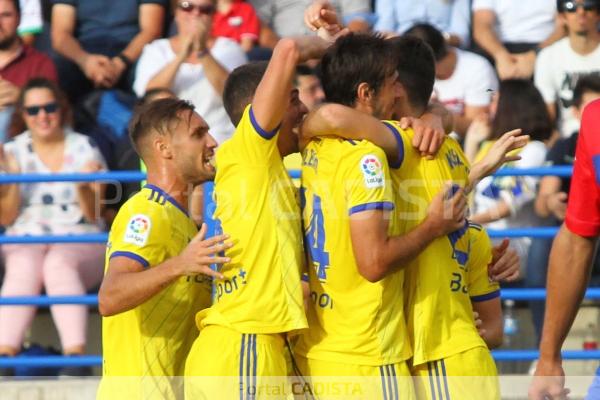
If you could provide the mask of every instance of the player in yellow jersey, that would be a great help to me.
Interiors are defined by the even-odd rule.
[[[208,126],[189,103],[171,98],[151,103],[137,111],[131,124],[130,135],[136,150],[147,166],[147,185],[122,206],[113,223],[107,247],[105,274],[99,293],[99,309],[103,317],[103,375],[98,394],[99,399],[175,399],[183,396],[182,378],[185,358],[195,338],[194,313],[210,305],[211,276],[222,276],[209,268],[210,263],[224,263],[228,258],[213,256],[231,245],[222,243],[228,236],[220,235],[204,241],[205,227],[199,231],[188,215],[188,196],[193,186],[213,178],[215,171],[210,162],[217,144],[208,132]]]
[[[456,229],[464,223],[464,198],[459,192],[446,205],[442,195],[432,203],[427,219],[418,227],[402,236],[398,235],[395,222],[389,223],[395,200],[391,190],[390,175],[383,150],[366,141],[350,141],[334,138],[322,138],[309,142],[303,152],[302,196],[306,246],[309,251],[311,263],[309,270],[311,304],[308,311],[309,329],[303,332],[295,348],[296,361],[300,372],[308,378],[317,397],[328,397],[334,394],[320,391],[328,383],[358,385],[355,391],[342,394],[347,398],[368,396],[372,398],[412,398],[414,394],[406,361],[411,355],[404,319],[401,291],[404,279],[401,267],[421,252],[431,241]],[[391,49],[388,42],[374,35],[349,35],[339,39],[328,51],[322,61],[323,83],[328,99],[354,105],[358,109],[380,116],[390,116],[396,95],[395,59],[387,57]]]
[[[483,341],[479,336],[473,320],[472,309],[468,296],[459,297],[453,296],[452,289],[460,285],[459,294],[467,284],[451,274],[464,267],[469,256],[470,238],[466,224],[459,230],[436,240],[413,261],[407,271],[409,329],[415,354],[412,363],[417,367],[426,361],[439,361],[456,354],[462,354],[462,359],[458,360],[449,358],[444,360],[451,364],[448,369],[454,374],[469,373],[461,363],[470,358],[483,364],[479,372],[495,375],[495,367]],[[391,172],[401,199],[398,203],[397,221],[405,232],[419,226],[425,216],[425,210],[444,182],[451,179],[464,185],[468,182],[469,169],[457,143],[452,140],[446,140],[434,160],[428,160],[412,149],[412,131],[402,131],[393,123],[387,123],[387,129],[374,119],[346,108],[329,106],[318,111],[322,114],[337,117],[342,124],[324,126],[333,127],[329,133],[355,135],[350,137],[370,137],[385,147],[396,140],[398,145],[393,147],[401,160],[400,167]],[[499,158],[487,160],[475,170],[489,172],[508,158],[504,155],[514,147],[524,145],[525,140],[514,140],[515,131],[506,135],[503,145],[496,148]],[[426,106],[433,83],[433,73],[429,85],[426,83],[423,87],[415,86],[426,94],[416,98],[409,96],[415,87],[404,88],[408,94],[407,105],[412,106],[417,103],[422,112]],[[399,108],[395,111],[403,115],[414,115],[414,111]],[[304,128],[314,127],[314,118],[308,118]],[[497,382],[494,377],[491,385],[497,389]],[[467,355],[460,352],[477,348]],[[368,120],[374,125],[360,124]],[[433,72],[433,59],[429,70]],[[479,395],[481,391],[471,391]]]
[[[224,277],[215,282],[216,292],[213,306],[197,314],[196,320],[200,333],[193,346],[186,363],[186,397],[192,400],[200,396],[226,398],[260,398],[272,376],[274,386],[287,384],[281,377],[287,376],[288,370],[285,355],[287,333],[307,328],[303,305],[300,276],[304,262],[298,194],[283,165],[282,156],[298,151],[297,128],[307,110],[298,98],[298,91],[292,87],[296,65],[312,58],[320,58],[332,41],[309,36],[280,39],[269,63],[251,63],[238,68],[230,74],[224,89],[224,105],[236,129],[232,137],[221,146],[216,158],[215,201],[215,220],[236,244],[235,251],[225,253],[232,259],[221,270]]]
[[[451,307],[449,319],[439,318],[430,314],[437,311],[434,307],[423,308],[421,317],[428,320],[430,330],[453,331],[451,336],[444,338],[443,334],[435,336],[444,342],[439,344],[443,357],[431,357],[435,359],[412,367],[412,372],[415,377],[415,387],[419,399],[496,399],[500,397],[496,368],[487,347],[496,347],[502,343],[503,325],[499,288],[499,283],[489,280],[488,267],[492,261],[492,247],[491,242],[484,229],[479,225],[470,222],[467,233],[469,252],[464,266],[457,262],[455,269],[442,270],[445,276],[439,278],[446,282],[453,299],[445,298],[439,302],[446,301],[450,304],[461,303],[462,307]],[[474,331],[470,322],[472,309],[476,311],[484,322],[484,331],[479,333]],[[445,296],[442,291],[436,290],[438,296]],[[429,346],[424,344],[422,348]]]

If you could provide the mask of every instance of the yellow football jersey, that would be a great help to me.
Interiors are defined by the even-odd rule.
[[[303,205],[303,217],[306,246],[310,254],[312,266],[309,270],[310,300],[308,309],[309,329],[303,332],[294,350],[302,357],[340,363],[373,366],[396,363],[408,359],[411,354],[406,335],[401,293],[403,282],[403,274],[400,270],[373,284],[364,278],[358,272],[350,235],[349,215],[372,209],[392,210],[394,206],[388,167],[383,151],[367,141],[354,141],[332,138],[323,138],[311,142],[304,151],[303,156],[301,201]],[[390,233],[394,233],[394,227],[390,225]]]
[[[143,398],[162,397],[172,397],[170,390],[157,383],[153,376],[183,376],[185,359],[198,333],[194,325],[194,313],[211,305],[211,280],[203,275],[182,277],[165,288],[159,293],[134,309],[112,316],[103,318],[102,331],[103,335],[103,373],[104,377],[137,376]],[[158,187],[148,184],[143,189],[132,197],[122,206],[113,223],[109,236],[106,257],[106,269],[112,257],[128,257],[141,263],[144,267],[151,268],[179,254],[197,233],[197,227],[184,209],[171,197]],[[109,388],[103,392],[101,384],[100,397],[110,398]]]
[[[475,252],[482,250],[474,245],[470,232],[469,223],[465,223],[464,227],[444,237],[434,240],[406,269],[405,291],[409,333],[413,350],[413,365],[417,366],[423,363],[436,360],[479,346],[485,346],[474,324],[466,274],[470,264],[469,260],[476,257]],[[391,171],[397,196],[397,221],[402,232],[407,232],[422,222],[426,215],[429,204],[445,183],[450,180],[454,183],[454,188],[464,187],[468,179],[469,165],[458,143],[450,138],[446,139],[435,158],[431,160],[423,157],[411,147],[414,131],[401,129],[393,122],[385,122],[395,133],[401,148],[402,159],[400,167]],[[479,267],[484,268],[487,276],[487,262]]]
[[[303,250],[299,208],[297,191],[284,167],[277,145],[277,131],[266,132],[260,128],[254,118],[251,106],[248,106],[232,138],[223,144],[216,155],[215,201],[216,205],[214,216],[220,230],[230,235],[235,246],[225,253],[232,260],[221,268],[225,279],[215,281],[214,305],[198,314],[196,320],[199,328],[211,324],[225,326],[242,333],[277,333],[306,328],[306,318],[304,313],[300,278],[303,261]]]

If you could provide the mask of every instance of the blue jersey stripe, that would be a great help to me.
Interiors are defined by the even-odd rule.
[[[383,400],[388,400],[387,392],[387,388],[386,384],[385,377],[384,367],[382,366],[379,367],[380,371],[381,381],[382,386]]]
[[[493,299],[499,297],[501,293],[499,289],[490,293],[478,296],[474,296],[470,297],[471,301],[474,302],[481,302]]]
[[[438,361],[434,362],[434,366],[436,378],[436,382],[437,392],[440,399],[443,400],[443,396],[441,386],[440,373],[438,367],[437,362]]]
[[[399,394],[397,378],[395,369],[395,365],[391,364],[392,378],[393,376],[392,380],[395,396],[396,399],[398,400],[399,398]]]
[[[399,169],[403,163],[404,157],[404,149],[403,140],[401,135],[398,131],[395,126],[394,126],[388,122],[383,122],[384,124],[393,134],[397,144],[397,160],[393,163],[389,163],[389,167],[393,169]]]
[[[252,107],[251,107],[249,111],[250,121],[253,127],[260,136],[267,140],[271,139],[275,136],[279,129],[281,125],[278,125],[274,130],[270,131],[271,132],[265,130],[260,126],[256,120]]]
[[[256,343],[257,335],[253,333],[253,348],[252,346],[253,354],[253,363],[252,384],[252,399],[256,399],[255,398],[257,391],[256,383],[257,375],[257,369],[258,359],[257,354]]]
[[[145,268],[148,268],[150,265],[148,261],[143,257],[135,253],[128,251],[115,251],[110,255],[109,259],[111,259],[115,257],[124,257],[129,258],[138,262]]]
[[[446,396],[446,400],[451,400],[449,392],[448,382],[447,379],[447,375],[445,367],[445,362],[443,359],[439,362],[441,362],[441,366],[442,372],[444,379],[444,387]]]
[[[239,372],[239,376],[240,396],[240,400],[244,400],[244,392],[245,394],[244,385],[244,377],[243,373],[244,369],[244,367],[245,344],[246,334],[242,334],[242,340],[240,348]]]
[[[351,215],[360,212],[370,210],[394,210],[394,202],[373,202],[371,203],[367,203],[355,206],[349,209],[348,213]]]
[[[434,383],[433,376],[432,363],[430,362],[427,363],[429,375],[430,388],[431,398],[432,400],[436,400],[436,396]]]

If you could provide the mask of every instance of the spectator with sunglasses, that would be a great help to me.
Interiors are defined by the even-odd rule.
[[[560,132],[562,137],[568,137],[579,130],[579,120],[573,110],[573,92],[578,80],[583,76],[591,74],[600,74],[600,34],[597,29],[600,22],[600,0],[558,0],[559,20],[567,28],[568,36],[541,51],[536,62],[535,83],[542,94],[547,105],[552,118],[557,120]]]
[[[180,0],[175,5],[173,12],[178,34],[168,39],[159,39],[145,46],[137,66],[134,87],[135,93],[141,98],[147,91],[157,88],[168,88],[181,99],[190,101],[196,107],[196,111],[205,119],[211,129],[211,133],[219,144],[230,137],[234,129],[223,106],[222,95],[225,82],[231,70],[247,62],[246,54],[239,44],[232,40],[224,37],[215,37],[211,34],[214,14],[216,10],[215,0]]]
[[[168,0],[52,0],[51,36],[52,46],[57,54],[56,62],[61,86],[67,93],[71,101],[75,103],[95,88],[110,88],[117,87],[126,91],[131,91],[135,69],[133,65],[140,55],[144,45],[162,36],[164,28],[165,17]]]
[[[0,173],[52,173],[95,172],[106,168],[105,161],[91,139],[68,128],[69,114],[68,104],[55,84],[43,78],[35,78],[25,85],[18,99],[16,114],[23,120],[26,130],[0,149]],[[99,218],[103,185],[90,182],[58,182],[54,183],[30,183],[3,185],[0,189],[0,224],[8,226],[6,235],[57,235],[95,233],[103,230]],[[86,291],[100,284],[103,272],[104,244],[15,244],[2,246],[1,250],[5,263],[6,274],[0,296],[39,296],[43,287],[48,295],[84,295]],[[84,354],[86,338],[87,308],[82,305],[56,305],[51,307],[51,312],[59,333],[63,353],[67,355]],[[0,356],[14,356],[20,352],[25,333],[31,323],[35,313],[35,307],[0,307]],[[64,374],[82,374],[81,370],[70,370]]]

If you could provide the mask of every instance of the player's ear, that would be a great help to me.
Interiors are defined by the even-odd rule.
[[[159,154],[161,158],[169,159],[173,158],[172,150],[169,142],[166,137],[161,135],[157,135],[153,141],[153,146],[156,154]]]
[[[373,92],[371,88],[368,83],[364,82],[362,82],[358,85],[357,92],[357,101],[361,103],[368,103],[372,102]]]

